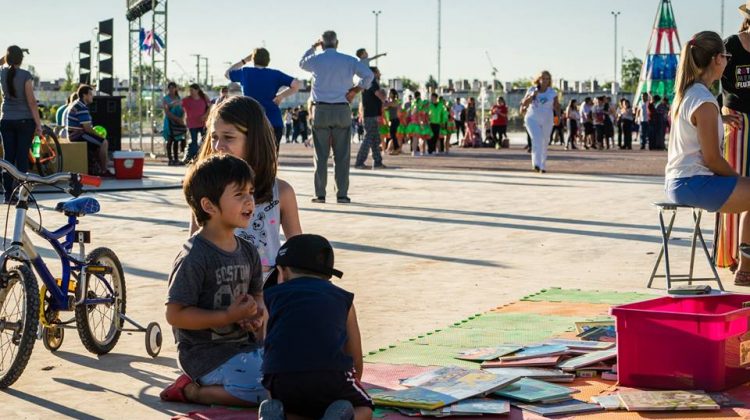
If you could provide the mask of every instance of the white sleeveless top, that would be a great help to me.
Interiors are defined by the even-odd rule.
[[[245,229],[236,229],[235,234],[255,246],[259,254],[261,263],[265,267],[274,267],[276,257],[281,245],[280,236],[281,223],[278,181],[274,181],[273,192],[271,203],[257,203],[254,210],[251,224]]]
[[[685,91],[684,98],[679,106],[677,120],[673,122],[669,138],[668,161],[665,170],[665,179],[685,178],[700,175],[713,175],[712,171],[706,166],[700,146],[697,129],[690,120],[693,114],[703,103],[711,103],[718,109],[717,123],[719,148],[722,148],[724,132],[720,108],[716,99],[706,86],[701,83],[695,83]]]

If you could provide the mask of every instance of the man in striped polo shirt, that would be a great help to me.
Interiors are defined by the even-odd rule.
[[[68,135],[68,139],[72,142],[78,142],[83,141],[87,142],[89,159],[94,155],[98,161],[98,165],[93,165],[94,162],[89,162],[89,171],[96,175],[107,177],[112,177],[115,175],[107,169],[108,161],[108,143],[107,139],[103,138],[93,129],[91,116],[87,106],[93,102],[94,92],[93,86],[85,85],[81,85],[77,90],[78,100],[71,104],[67,112],[66,127]]]

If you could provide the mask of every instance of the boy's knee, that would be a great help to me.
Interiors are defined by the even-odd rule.
[[[371,420],[373,415],[373,410],[369,407],[362,406],[360,407],[355,407],[354,412],[354,416],[355,420]]]

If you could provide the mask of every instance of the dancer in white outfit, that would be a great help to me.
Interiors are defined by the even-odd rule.
[[[534,85],[527,92],[522,102],[522,106],[527,106],[528,110],[525,116],[525,124],[532,140],[532,164],[535,172],[546,173],[546,166],[547,148],[554,122],[554,111],[560,112],[560,105],[557,97],[557,93],[551,86],[551,74],[547,71],[543,71],[534,81]]]

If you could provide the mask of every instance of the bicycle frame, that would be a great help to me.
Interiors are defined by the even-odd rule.
[[[83,304],[89,305],[111,303],[115,301],[115,293],[108,281],[102,276],[95,273],[89,273],[98,276],[107,288],[112,297],[108,298],[89,299],[82,293],[76,302],[69,299],[68,290],[72,273],[78,273],[79,290],[86,290],[87,272],[87,266],[85,262],[85,248],[83,234],[76,240],[76,226],[79,222],[76,216],[68,216],[68,222],[60,228],[54,231],[49,231],[27,216],[29,192],[26,188],[20,188],[18,194],[18,202],[16,206],[15,221],[12,244],[8,250],[0,256],[0,267],[4,267],[8,258],[32,265],[50,293],[52,298],[50,309],[54,311],[71,310],[73,306]],[[62,271],[60,286],[50,271],[25,230],[27,226],[35,233],[51,244],[61,263]],[[72,252],[74,243],[80,244],[79,258],[74,257]]]

